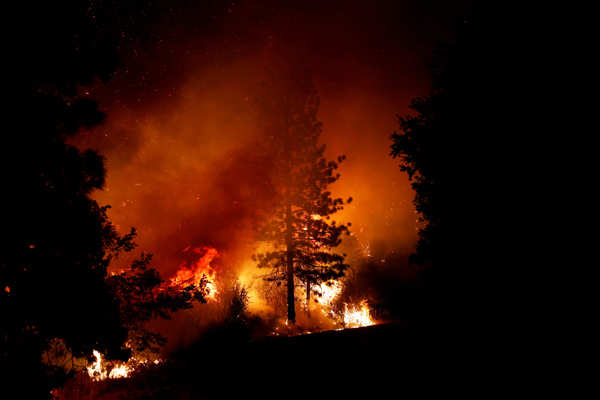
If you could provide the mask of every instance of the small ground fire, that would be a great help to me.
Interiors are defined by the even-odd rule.
[[[119,362],[116,363],[112,362],[106,362],[103,355],[96,350],[93,350],[95,361],[86,368],[88,374],[91,379],[95,381],[100,381],[108,379],[120,379],[127,378],[141,366],[144,366],[150,363],[157,365],[161,363],[161,360],[157,358],[152,361],[145,359],[139,360],[133,357],[125,363]]]

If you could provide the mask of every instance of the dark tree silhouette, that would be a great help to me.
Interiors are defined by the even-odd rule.
[[[93,348],[114,359],[126,359],[130,351],[124,346],[130,334],[152,315],[165,315],[170,311],[186,307],[193,298],[202,299],[202,294],[194,288],[184,288],[177,292],[152,294],[159,281],[155,271],[147,266],[147,258],[136,262],[128,276],[107,278],[107,267],[119,254],[133,249],[135,231],[120,236],[107,216],[107,207],[100,206],[89,196],[104,185],[105,171],[102,156],[91,150],[81,151],[67,143],[69,137],[81,128],[98,125],[105,117],[82,86],[110,78],[118,63],[118,39],[124,34],[123,27],[113,21],[124,10],[110,1],[69,1],[41,4],[22,18],[24,35],[18,53],[14,54],[21,69],[12,82],[18,89],[12,102],[17,110],[6,118],[17,131],[6,133],[0,158],[3,177],[3,191],[0,207],[4,214],[2,251],[0,257],[0,348],[3,381],[14,384],[25,377],[27,384],[18,387],[19,398],[45,398],[65,375],[42,363],[42,354],[52,342],[60,339],[74,356],[89,357]],[[150,296],[149,300],[138,301],[141,296]]]
[[[416,114],[398,117],[400,130],[392,135],[391,156],[400,160],[400,170],[407,173],[416,194],[414,202],[421,223],[416,251],[411,258],[411,262],[431,267],[436,264],[440,256],[442,243],[441,236],[444,216],[449,212],[450,204],[458,203],[458,200],[452,200],[447,190],[459,191],[465,185],[461,183],[471,165],[465,165],[466,161],[472,159],[469,155],[469,146],[474,146],[472,122],[474,71],[472,41],[470,32],[471,26],[468,20],[460,22],[456,44],[440,46],[435,53],[433,69],[434,77],[432,90],[428,97],[413,99],[410,107]]]
[[[319,98],[310,79],[297,76],[284,82],[262,103],[268,140],[267,148],[273,160],[273,174],[272,179],[277,195],[276,204],[259,229],[259,238],[273,245],[273,250],[257,255],[258,267],[273,269],[264,279],[279,282],[285,282],[287,290],[288,321],[295,323],[296,318],[295,303],[295,278],[300,280],[307,286],[307,297],[311,292],[311,286],[342,276],[348,266],[344,262],[344,255],[335,253],[334,248],[340,244],[342,232],[348,233],[348,225],[330,221],[332,215],[343,208],[344,201],[339,198],[333,198],[331,192],[327,191],[328,186],[337,180],[340,175],[335,173],[339,163],[345,159],[341,155],[336,161],[326,161],[323,155],[325,147],[317,144],[323,127],[317,118]]]

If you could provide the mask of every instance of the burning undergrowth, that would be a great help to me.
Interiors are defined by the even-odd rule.
[[[185,311],[175,318],[175,326],[182,322],[186,325],[181,336],[175,339],[170,348],[176,351],[180,348],[185,348],[199,340],[207,340],[215,330],[245,327],[244,340],[253,340],[268,336],[286,336],[317,332],[327,330],[349,328],[372,325],[376,322],[372,316],[368,299],[363,297],[353,299],[343,296],[346,282],[342,279],[332,280],[311,289],[312,298],[306,303],[306,289],[297,281],[296,290],[296,300],[299,306],[298,318],[295,324],[290,324],[284,316],[286,307],[285,286],[263,279],[265,275],[257,270],[253,262],[247,261],[238,269],[225,267],[222,263],[232,258],[210,247],[186,247],[183,252],[187,258],[180,266],[171,281],[176,283],[205,281],[209,291],[207,304],[199,305],[192,310]]]
[[[361,327],[375,324],[378,318],[388,315],[381,309],[391,304],[384,286],[403,259],[389,254],[385,261],[364,254],[363,248],[351,239],[345,247],[355,247],[355,253],[349,255],[355,264],[344,278],[324,283],[315,289],[309,303],[305,303],[306,291],[300,284],[296,289],[296,299],[299,305],[296,324],[289,324],[285,318],[285,286],[263,280],[248,261],[238,269],[226,268],[225,263],[235,258],[210,246],[187,246],[180,250],[180,259],[177,269],[166,279],[170,286],[206,281],[208,289],[207,302],[176,314],[174,321],[184,340],[175,341],[162,355],[134,353],[126,363],[108,361],[97,351],[91,360],[75,360],[82,372],[75,374],[63,389],[54,393],[61,399],[114,398],[120,393],[126,393],[129,398],[134,398],[137,389],[142,397],[148,395],[148,387],[158,388],[166,370],[176,369],[179,363],[195,363],[200,354],[204,357],[197,368],[208,371],[212,374],[227,373],[227,368],[243,368],[242,365],[230,365],[227,360],[242,362],[251,343],[260,343],[269,338],[309,335],[324,331]],[[66,354],[63,362],[71,362]]]

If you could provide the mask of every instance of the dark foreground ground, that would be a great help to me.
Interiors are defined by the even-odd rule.
[[[151,370],[131,379],[107,383],[105,387],[96,388],[93,398],[112,399],[285,399],[293,398],[320,399],[354,398],[391,399],[400,398],[415,392],[425,395],[436,384],[432,374],[436,366],[435,344],[431,340],[432,335],[422,327],[406,323],[387,323],[369,327],[325,332],[292,337],[272,337],[248,343],[233,344],[229,341],[202,343],[177,355],[175,360],[159,368]]]

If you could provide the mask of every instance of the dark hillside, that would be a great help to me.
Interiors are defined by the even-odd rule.
[[[272,337],[252,342],[232,344],[230,340],[197,343],[194,347],[176,355],[176,359],[168,364],[130,379],[108,383],[102,390],[98,390],[95,398],[110,399],[229,399],[242,398],[255,399],[303,398],[310,399],[366,398],[397,398],[398,388],[404,393],[425,390],[423,385],[432,379],[432,345],[426,345],[422,329],[407,323],[395,322],[368,327],[325,332],[291,337]]]

